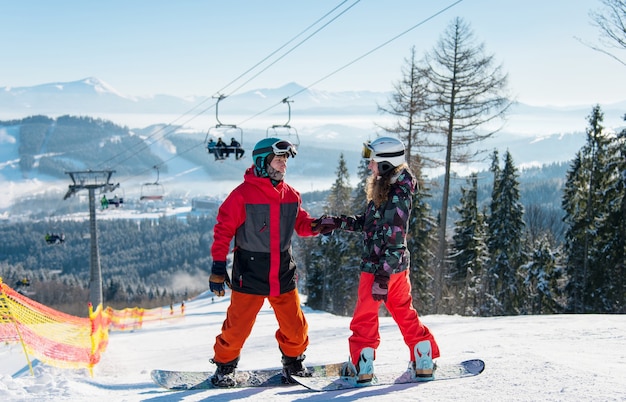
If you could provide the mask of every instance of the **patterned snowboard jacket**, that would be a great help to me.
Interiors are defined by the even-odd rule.
[[[362,231],[364,235],[364,242],[361,266],[361,271],[388,277],[392,274],[406,270],[410,264],[410,253],[407,249],[406,238],[412,205],[412,195],[415,189],[416,183],[415,179],[408,169],[403,169],[393,178],[387,202],[377,208],[372,200],[370,201],[364,214],[353,216],[341,216],[341,229],[352,231]]]

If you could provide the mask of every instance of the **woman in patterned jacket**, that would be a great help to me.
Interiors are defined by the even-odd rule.
[[[314,229],[326,235],[337,229],[364,232],[364,243],[357,302],[350,326],[352,333],[349,339],[350,359],[344,366],[342,376],[358,382],[370,382],[374,374],[373,363],[375,352],[380,342],[378,311],[383,302],[397,324],[410,351],[410,370],[417,380],[428,381],[433,379],[433,359],[439,357],[438,345],[427,327],[421,323],[417,311],[413,308],[409,275],[410,257],[406,242],[406,236],[412,205],[412,197],[416,184],[415,179],[406,162],[404,144],[396,138],[382,137],[364,145],[363,157],[370,160],[368,167],[372,173],[368,180],[367,193],[368,206],[363,214],[354,216],[324,216],[314,221]]]

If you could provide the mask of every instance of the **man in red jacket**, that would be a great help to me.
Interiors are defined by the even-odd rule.
[[[311,229],[313,219],[301,206],[301,197],[297,191],[283,181],[287,168],[287,158],[296,156],[296,149],[290,142],[274,138],[266,138],[256,143],[252,155],[254,164],[244,173],[244,182],[232,191],[219,208],[211,251],[213,260],[212,272],[210,276],[210,289],[218,296],[225,296],[224,282],[232,289],[231,300],[221,332],[216,338],[212,362],[218,366],[211,380],[217,386],[230,387],[235,385],[233,374],[239,360],[241,350],[251,331],[257,315],[266,298],[272,307],[279,325],[276,337],[282,356],[284,382],[293,382],[290,376],[305,376],[310,375],[302,362],[305,357],[303,353],[308,345],[308,325],[301,309],[296,284],[296,265],[291,252],[291,239],[294,231],[301,236],[312,236],[318,234]],[[226,261],[233,236],[235,240],[233,253],[232,282],[226,271]]]

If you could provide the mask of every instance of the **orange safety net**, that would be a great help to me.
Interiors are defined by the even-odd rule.
[[[152,309],[134,308],[127,308],[120,310],[115,310],[108,306],[106,310],[106,315],[110,317],[110,321],[109,325],[111,330],[123,331],[128,330],[133,330],[141,328],[144,323],[169,319],[174,319],[181,318],[184,314],[185,304],[183,302],[180,306],[180,310],[174,309],[172,305],[168,313],[166,309],[160,307]]]
[[[91,368],[98,363],[108,344],[108,330],[124,330],[141,328],[143,323],[168,318],[178,318],[184,314],[184,302],[181,306],[180,315],[175,313],[171,306],[169,314],[165,314],[162,308],[147,310],[139,308],[119,310],[108,308],[104,310],[99,305],[95,311],[89,305],[89,318],[75,317],[47,307],[17,292],[5,284],[0,280],[0,342],[21,342],[27,355],[31,355],[52,366],[66,368]]]

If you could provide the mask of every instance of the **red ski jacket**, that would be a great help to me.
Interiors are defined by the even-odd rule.
[[[276,296],[293,290],[296,286],[296,264],[292,256],[291,241],[294,231],[300,236],[312,236],[317,235],[311,229],[312,218],[301,206],[301,198],[299,193],[289,185],[281,181],[275,187],[268,178],[257,177],[254,173],[254,167],[249,167],[244,174],[244,182],[234,189],[220,206],[214,231],[214,240],[211,250],[213,261],[226,261],[231,242],[234,236],[234,257],[231,282],[233,290],[250,294]]]

